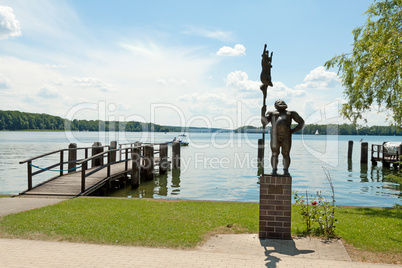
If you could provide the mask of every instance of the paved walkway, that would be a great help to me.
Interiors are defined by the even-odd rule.
[[[4,198],[0,198],[0,217],[6,215],[13,213],[17,213],[23,211],[41,207],[51,205],[62,201],[67,199],[59,198],[53,198],[21,197],[2,197]]]
[[[13,239],[0,239],[0,267],[100,267],[225,267],[332,267],[402,267],[401,265],[372,264],[357,262],[352,262],[343,245],[339,240],[328,242],[318,239],[303,238],[290,240],[260,240],[256,234],[238,234],[236,235],[218,235],[213,237],[202,246],[193,250],[180,250],[156,248],[134,247],[111,245],[100,245],[64,242],[56,242]],[[5,206],[12,206],[12,201],[19,205],[18,209],[8,209],[12,213],[19,209],[24,210],[59,201],[63,199],[36,200],[29,198],[0,198],[0,211],[4,211]],[[27,206],[21,199],[33,201]],[[13,199],[7,201],[1,199]]]

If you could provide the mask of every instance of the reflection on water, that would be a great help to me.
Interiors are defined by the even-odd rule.
[[[171,183],[172,190],[171,194],[174,195],[179,195],[180,193],[180,169],[178,168],[174,169],[173,168],[171,175],[172,173],[172,179]]]
[[[153,198],[158,196],[165,197],[172,195],[180,195],[180,169],[175,169],[165,174],[155,176],[154,180],[150,181],[141,181],[138,188],[133,189],[130,184],[124,185],[118,185],[114,188],[108,189],[105,194],[106,196],[119,197],[145,198]]]
[[[365,163],[360,163],[360,177],[362,182],[368,182],[368,178],[367,174],[368,170],[368,165]]]
[[[352,172],[353,170],[353,162],[352,158],[348,158],[347,168],[348,172]]]

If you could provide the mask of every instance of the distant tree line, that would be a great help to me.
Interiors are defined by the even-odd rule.
[[[127,122],[104,121],[98,120],[77,120],[75,119],[71,121],[60,117],[46,114],[30,113],[15,111],[0,111],[0,130],[54,130],[93,131],[119,131],[138,132],[143,131],[166,132],[180,132],[182,128],[176,127],[171,127],[163,126],[151,123],[145,123],[133,121]]]
[[[93,131],[116,131],[139,132],[143,131],[166,132],[178,132],[183,131],[181,127],[167,126],[162,126],[157,124],[137,122],[138,121],[123,122],[92,120],[79,120],[75,119],[71,121],[60,117],[46,114],[30,113],[15,111],[0,111],[0,130],[52,130]],[[303,129],[295,134],[314,134],[318,131],[320,135],[393,135],[402,136],[402,131],[392,126],[375,126],[367,127],[359,126],[357,127],[351,124],[333,124],[323,125],[312,124],[305,125]],[[243,126],[233,131],[237,133],[261,133],[263,127]],[[228,131],[216,128],[211,129],[191,127],[186,130],[189,132],[214,132],[219,131],[226,132]],[[271,128],[267,126],[266,131],[269,132]]]
[[[322,125],[314,124],[304,125],[304,127],[302,130],[295,133],[296,134],[310,134],[312,135],[317,133],[321,135],[375,135],[394,136],[392,135],[400,136],[402,135],[402,131],[393,126],[357,126],[357,127],[352,124],[334,124]],[[262,133],[262,127],[246,126],[235,129],[235,133]],[[270,132],[272,127],[267,127],[265,132]]]

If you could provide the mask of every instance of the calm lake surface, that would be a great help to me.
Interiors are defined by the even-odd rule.
[[[129,187],[116,190],[108,195],[131,197],[235,201],[259,202],[259,194],[257,156],[257,140],[261,138],[261,134],[207,133],[188,133],[186,139],[191,145],[187,147],[181,147],[181,172],[170,172],[166,175],[156,177],[154,181],[144,183],[137,189],[133,190]],[[383,176],[395,172],[391,169],[383,169],[380,163],[376,166],[360,164],[360,140],[368,142],[371,150],[371,144],[381,144],[385,141],[402,141],[402,137],[392,136],[345,136],[293,135],[290,172],[293,178],[293,191],[312,194],[320,191],[325,195],[330,196],[330,187],[326,178],[323,168],[328,170],[332,178],[335,191],[335,198],[338,205],[369,206],[389,207],[397,203],[402,204],[401,185],[384,181]],[[0,194],[16,194],[27,189],[27,173],[26,164],[20,165],[20,161],[52,151],[68,147],[69,142],[77,143],[78,147],[91,146],[96,140],[108,145],[115,140],[121,143],[140,141],[145,142],[165,142],[171,140],[180,133],[167,133],[83,132],[16,132],[0,131]],[[56,154],[42,161],[33,162],[33,164],[44,167],[58,161],[60,155]],[[348,162],[347,156],[348,139],[354,141],[353,159]],[[34,177],[34,185],[50,177],[46,172]],[[266,149],[266,174],[271,171],[269,162],[270,150],[268,145]],[[267,144],[269,144],[269,135],[267,135]],[[171,155],[171,146],[168,153]]]

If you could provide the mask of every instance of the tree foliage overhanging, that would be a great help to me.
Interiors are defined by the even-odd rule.
[[[354,40],[352,52],[335,57],[325,63],[325,67],[328,69],[335,66],[339,67],[338,71],[345,89],[344,93],[348,102],[342,106],[341,114],[350,120],[354,123],[359,119],[364,119],[361,114],[366,111],[370,111],[374,105],[378,105],[381,111],[387,112],[392,124],[402,128],[402,83],[401,79],[402,65],[401,59],[402,55],[402,0],[385,0],[381,1],[377,1],[370,5],[366,13],[367,19],[364,25],[353,30]]]

